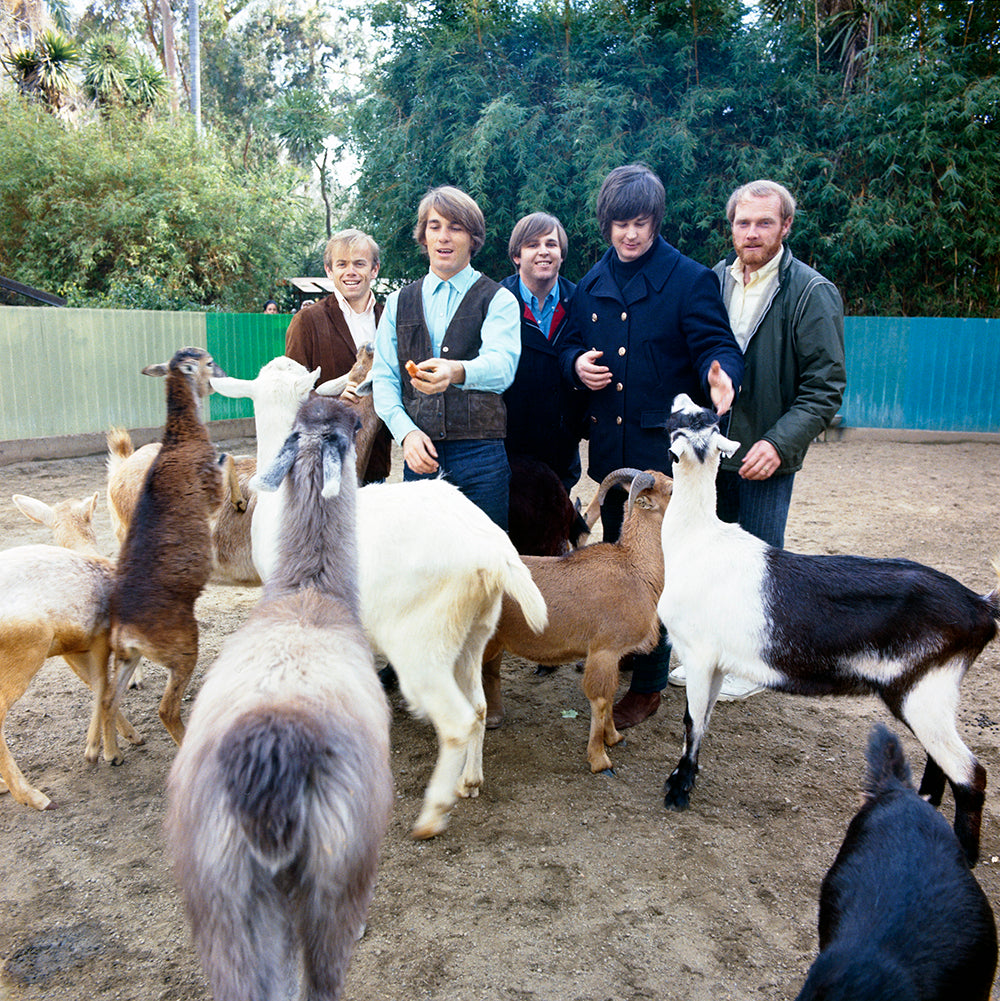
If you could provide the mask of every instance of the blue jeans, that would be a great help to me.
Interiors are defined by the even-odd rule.
[[[639,694],[647,694],[661,691],[666,687],[671,653],[671,647],[666,631],[661,624],[659,640],[656,647],[651,652],[644,654],[640,653],[629,655],[628,659],[632,666],[632,671],[629,691]],[[601,517],[604,541],[614,542],[618,538],[624,517],[624,510],[627,499],[627,491],[615,486],[607,495],[601,509]]]
[[[721,521],[732,523],[737,523],[746,531],[775,548],[784,548],[784,534],[794,481],[795,473],[774,475],[763,481],[743,480],[736,472],[719,469],[717,481],[717,514]]]
[[[403,481],[412,481],[437,478],[440,473],[504,530],[508,530],[508,510],[510,471],[503,439],[475,439],[469,440],[433,441],[438,457],[439,471],[431,474],[416,474],[404,463]]]

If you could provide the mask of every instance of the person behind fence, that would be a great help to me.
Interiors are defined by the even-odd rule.
[[[485,240],[485,219],[478,205],[468,194],[450,185],[431,189],[420,202],[414,238],[428,256],[428,274],[390,295],[378,329],[372,373],[375,409],[403,450],[405,481],[443,474],[506,531],[510,472],[505,450],[506,414],[502,394],[513,381],[520,354],[520,319],[515,295],[471,267],[471,260]]]
[[[268,315],[277,314],[280,312],[276,301],[272,299],[268,299],[265,303],[263,312]]]
[[[542,462],[554,470],[569,493],[579,479],[581,470],[579,444],[582,433],[582,409],[589,394],[563,380],[559,366],[559,353],[568,315],[568,303],[576,286],[559,274],[568,250],[567,234],[557,217],[537,211],[518,220],[511,233],[507,250],[517,272],[500,283],[516,296],[520,311],[520,357],[514,381],[504,395],[507,412],[507,455],[527,456]]]
[[[285,354],[311,371],[320,367],[319,383],[340,377],[349,371],[354,364],[359,346],[375,341],[376,325],[384,307],[377,302],[371,287],[380,269],[380,249],[372,237],[358,229],[344,229],[332,235],[324,251],[324,270],[335,287],[331,294],[294,314],[286,331]],[[381,428],[375,440],[364,478],[364,483],[379,482],[389,477],[391,461],[391,439],[387,429]],[[344,396],[350,400],[350,386]]]
[[[797,258],[785,243],[793,222],[797,202],[786,188],[772,180],[756,180],[734,190],[726,206],[734,250],[715,266],[732,329],[745,358],[743,387],[731,412],[728,437],[742,444],[735,456],[723,459],[717,480],[717,510],[721,520],[735,523],[770,545],[782,549],[794,479],[811,442],[830,424],[842,402],[846,381],[842,298],[834,284]],[[720,696],[741,699],[764,690],[763,686],[727,675]],[[682,666],[670,674],[671,683],[684,683]]]
[[[665,192],[660,178],[642,163],[615,168],[604,180],[596,201],[600,233],[611,246],[579,283],[573,296],[560,363],[564,378],[589,390],[589,475],[598,482],[616,468],[656,469],[670,475],[670,462],[663,428],[676,395],[683,392],[721,414],[728,412],[743,377],[743,357],[729,327],[716,278],[709,269],[682,255],[658,233],[665,211]],[[667,678],[671,646],[663,633],[653,653],[633,656],[630,688],[612,711],[619,730],[638,724],[657,710]],[[605,540],[616,540],[623,520],[624,494],[612,490],[601,512]]]

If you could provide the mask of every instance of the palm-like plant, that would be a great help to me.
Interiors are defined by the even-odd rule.
[[[168,84],[166,74],[144,52],[136,52],[131,58],[126,77],[126,96],[129,104],[144,110],[151,109],[168,94]]]
[[[33,47],[16,50],[2,60],[5,67],[23,93],[40,99],[50,111],[54,111],[61,107],[63,101],[73,86],[69,69],[79,61],[79,51],[73,42],[56,30],[46,30],[37,36]]]
[[[124,40],[108,34],[95,35],[88,41],[84,53],[84,89],[88,98],[103,108],[120,106],[124,103],[131,61]]]

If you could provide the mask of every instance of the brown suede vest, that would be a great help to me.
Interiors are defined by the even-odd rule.
[[[419,362],[432,357],[431,339],[423,316],[422,279],[404,287],[398,294],[396,318],[397,347],[403,405],[414,423],[432,439],[503,439],[506,432],[506,411],[502,396],[492,392],[465,390],[452,385],[442,394],[429,395],[415,391],[405,373],[405,363],[409,360]],[[482,275],[465,295],[449,325],[442,343],[441,357],[461,361],[477,358],[481,345],[481,329],[491,301],[501,285]]]

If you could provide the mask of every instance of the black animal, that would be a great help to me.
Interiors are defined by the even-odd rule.
[[[819,954],[796,1001],[988,1001],[997,965],[997,937],[995,921],[989,902],[970,870],[962,846],[944,818],[912,788],[908,766],[898,739],[883,725],[873,728],[867,753],[866,802],[851,822],[842,846],[822,885],[819,910]]]

